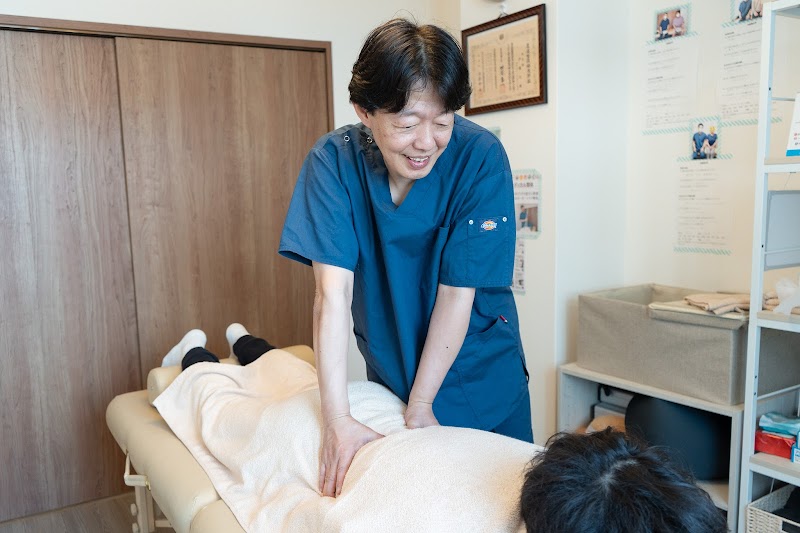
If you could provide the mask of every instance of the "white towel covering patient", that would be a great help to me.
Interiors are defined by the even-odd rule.
[[[367,382],[353,382],[348,387],[352,416],[386,437],[362,447],[352,463],[339,498],[322,497],[317,489],[321,432],[321,415],[316,373],[311,365],[282,350],[272,350],[248,366],[199,363],[187,368],[154,402],[162,417],[204,468],[218,492],[247,532],[337,532],[363,532],[524,531],[519,512],[519,498],[525,467],[540,447],[506,437],[471,429],[444,427],[407,430],[404,424],[404,404],[383,386]]]

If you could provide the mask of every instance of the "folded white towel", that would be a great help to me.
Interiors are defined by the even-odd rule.
[[[494,434],[471,429],[436,427],[408,431],[403,424],[404,404],[385,388],[366,381],[348,385],[352,416],[386,436],[367,445],[355,456],[338,499],[323,497],[317,492],[321,423],[316,374],[312,366],[281,350],[273,350],[247,367],[200,362],[183,372],[154,402],[160,413],[208,474],[215,487],[246,531],[336,532],[523,531],[518,504],[524,468],[540,447]]]

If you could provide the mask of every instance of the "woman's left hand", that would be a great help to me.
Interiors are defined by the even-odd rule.
[[[417,429],[432,426],[436,426],[440,425],[433,412],[431,403],[412,400],[409,403],[405,413],[405,420],[406,426],[410,429]]]

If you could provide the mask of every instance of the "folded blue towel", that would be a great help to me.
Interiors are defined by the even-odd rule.
[[[758,424],[760,428],[766,431],[795,438],[800,430],[800,418],[788,417],[775,412],[770,412],[761,416]]]

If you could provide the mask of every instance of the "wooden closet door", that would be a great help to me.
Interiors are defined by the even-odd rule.
[[[226,45],[119,38],[117,43],[126,165],[128,181],[143,377],[190,328],[201,328],[208,334],[208,348],[222,358],[230,353],[223,333],[230,322],[242,322],[253,334],[265,337],[277,346],[312,342],[313,275],[311,269],[277,255],[280,233],[296,179],[307,151],[328,128],[326,66],[324,53]]]
[[[115,395],[141,387],[134,296],[113,39],[2,30],[0,34],[0,270],[0,465],[0,521],[35,513],[121,492],[123,457],[105,425],[105,408]]]

